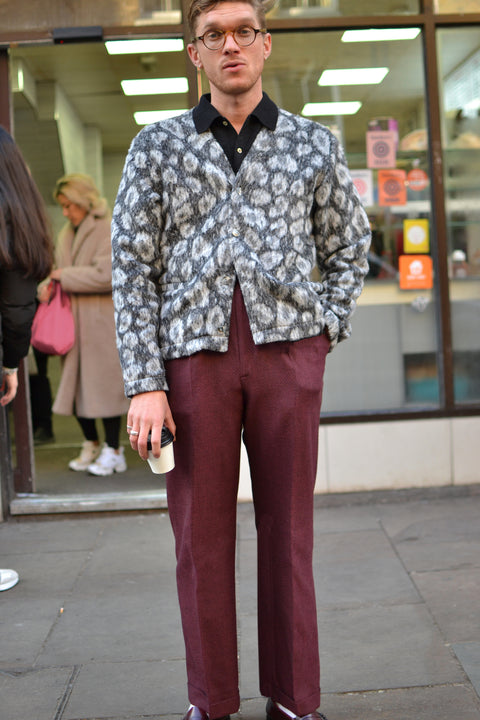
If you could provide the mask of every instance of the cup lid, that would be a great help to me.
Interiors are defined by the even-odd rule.
[[[163,447],[169,444],[173,441],[173,435],[169,429],[165,426],[163,426],[161,436],[161,447]]]

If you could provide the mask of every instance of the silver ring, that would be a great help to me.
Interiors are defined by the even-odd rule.
[[[126,426],[128,432],[128,430],[132,430],[133,426],[129,425]]]
[[[139,434],[139,432],[131,430],[130,429],[130,433],[128,434],[138,436]]]

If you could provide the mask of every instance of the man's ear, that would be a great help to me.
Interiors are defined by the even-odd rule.
[[[267,33],[264,37],[264,58],[265,60],[270,56],[272,48],[272,38],[270,33]]]
[[[196,46],[193,42],[187,45],[187,51],[191,61],[200,70],[203,66]]]

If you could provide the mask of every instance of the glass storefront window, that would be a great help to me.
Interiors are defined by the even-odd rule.
[[[449,286],[451,306],[454,373],[454,396],[457,403],[479,402],[480,398],[480,28],[459,28],[438,31],[438,40],[440,64],[439,71],[442,94],[442,141],[444,152],[444,163],[448,243]]]
[[[434,0],[434,8],[435,12],[442,14],[463,13],[480,13],[480,0]]]
[[[277,18],[312,17],[359,16],[374,15],[399,15],[419,13],[419,0],[404,0],[400,3],[396,0],[277,0],[268,17]]]
[[[272,54],[264,71],[264,88],[276,103],[295,113],[304,114],[313,104],[313,119],[329,126],[345,147],[349,165],[371,220],[374,239],[370,256],[370,272],[354,318],[352,338],[337,347],[327,361],[324,402],[324,412],[335,412],[435,407],[439,405],[438,352],[433,264],[434,244],[432,229],[422,41],[419,28],[410,28],[410,39],[372,42],[346,42],[344,32],[274,33]],[[346,77],[329,71],[346,70]]]
[[[273,51],[264,69],[264,88],[277,104],[294,113],[305,114],[330,127],[344,145],[350,167],[370,218],[374,236],[370,261],[371,269],[353,321],[353,338],[339,345],[328,359],[324,409],[328,413],[439,407],[439,396],[436,306],[431,265],[434,252],[432,232],[422,41],[419,28],[412,27],[406,40],[387,39],[362,43],[341,31],[279,32],[273,33]],[[139,128],[133,120],[134,111],[188,107],[187,94],[125,97],[120,80],[147,77],[181,78],[187,73],[185,51],[110,55],[102,43],[19,48],[11,51],[15,135],[51,208],[55,224],[62,221],[51,201],[51,189],[62,172],[87,171],[97,179],[111,205],[114,201],[127,148]],[[346,71],[346,78],[339,77],[338,70]]]
[[[181,0],[101,0],[82,0],[82,2],[67,3],[63,2],[33,3],[29,0],[16,0],[14,12],[10,3],[0,3],[0,27],[2,34],[11,31],[46,31],[52,28],[80,28],[87,28],[91,26],[113,27],[113,26],[177,24],[181,22]]]

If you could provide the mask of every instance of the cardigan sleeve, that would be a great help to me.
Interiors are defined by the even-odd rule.
[[[159,342],[159,327],[161,307],[160,292],[157,281],[161,267],[158,239],[162,232],[161,148],[155,143],[154,130],[152,126],[139,133],[132,143],[127,156],[114,208],[112,222],[112,287],[117,333],[117,343],[124,378],[125,392],[128,397],[145,392],[160,390],[168,390],[162,353]]]
[[[349,172],[343,150],[337,140],[331,135],[330,169],[316,189],[314,208],[314,228],[318,267],[321,273],[322,291],[320,298],[324,310],[327,329],[332,349],[337,343],[350,336],[351,332],[350,318],[356,306],[356,301],[362,290],[365,277],[368,271],[367,255],[371,237],[369,221]]]

